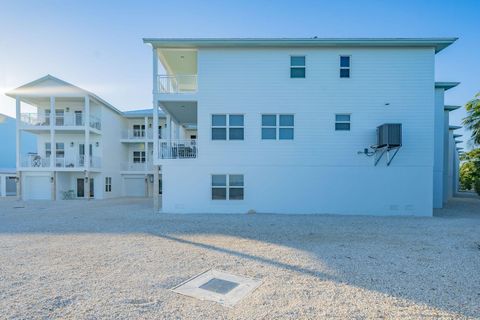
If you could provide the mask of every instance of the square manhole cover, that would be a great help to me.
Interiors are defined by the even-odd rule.
[[[221,294],[226,294],[239,285],[238,283],[233,282],[216,278],[212,278],[212,279],[205,283],[200,286],[200,288],[206,290],[215,292]]]
[[[216,270],[208,270],[190,279],[171,289],[173,291],[180,294],[196,298],[202,300],[214,301],[228,307],[232,307],[242,299],[255,290],[261,283],[261,281],[248,278],[231,274]]]

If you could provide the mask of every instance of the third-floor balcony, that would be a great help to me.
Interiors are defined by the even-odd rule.
[[[76,128],[85,126],[85,115],[81,113],[64,113],[54,115],[53,120],[53,125],[56,127],[72,127]],[[45,113],[21,113],[21,122],[24,127],[35,128],[49,128],[52,121],[50,115]],[[101,130],[101,120],[98,116],[90,115],[89,120],[89,125],[91,129]]]
[[[197,74],[178,74],[174,75],[157,75],[157,89],[159,93],[166,94],[192,93],[197,92]]]

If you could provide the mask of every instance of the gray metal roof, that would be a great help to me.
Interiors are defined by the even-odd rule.
[[[123,112],[123,116],[128,118],[147,117],[152,117],[153,115],[153,108],[148,108],[150,109],[141,109],[137,110],[125,111]],[[166,116],[165,115],[160,109],[159,111],[159,117],[163,118]]]
[[[144,38],[142,42],[151,44],[155,48],[168,48],[174,47],[179,48],[184,47],[188,48],[209,47],[430,47],[435,48],[436,54],[459,39],[455,37],[429,38],[321,38],[313,37],[311,38]]]

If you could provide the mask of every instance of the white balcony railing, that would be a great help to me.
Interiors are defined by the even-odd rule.
[[[137,163],[129,162],[125,162],[121,164],[121,167],[122,171],[149,171],[153,170],[153,163],[151,162]]]
[[[142,140],[146,138],[148,139],[152,139],[153,135],[153,133],[152,129],[142,130],[144,129],[130,129],[122,132],[122,139]]]
[[[54,160],[54,167],[59,168],[85,168],[86,166],[85,155],[78,155],[73,157],[56,157]],[[29,168],[49,168],[51,164],[51,157],[43,157],[39,155],[29,155],[22,159],[21,163],[22,167]],[[101,168],[101,159],[93,155],[90,159],[90,168]]]
[[[80,127],[85,125],[84,115],[80,113],[68,113],[66,114],[56,114],[54,117],[54,125],[62,127],[65,126],[76,126]],[[27,125],[34,126],[50,126],[50,117],[48,114],[30,113],[21,113],[21,122]],[[90,127],[96,129],[101,130],[101,122],[99,118],[90,114]]]
[[[192,93],[197,91],[197,75],[158,75],[157,81],[158,85],[158,91],[161,93]]]
[[[181,159],[196,158],[198,153],[198,149],[197,144],[195,139],[181,140],[172,140],[161,139],[159,142],[159,159]]]

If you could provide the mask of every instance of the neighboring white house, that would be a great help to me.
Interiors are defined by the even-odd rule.
[[[16,111],[17,115],[16,164],[18,180],[17,187],[19,196],[24,200],[37,199],[92,198],[99,199],[126,196],[152,196],[153,188],[152,154],[153,150],[152,110],[142,110],[131,112],[122,112],[94,94],[52,76],[48,75],[7,93],[11,97],[16,99]],[[23,143],[22,136],[28,133],[35,134],[38,144],[33,148]],[[160,115],[158,126],[163,126],[165,122]],[[162,132],[157,130],[159,139]],[[161,185],[161,181],[154,185]]]
[[[0,197],[11,196],[16,196],[16,170],[15,166],[16,148],[15,140],[16,132],[16,123],[15,119],[3,114],[0,114],[0,136],[2,140],[2,143],[0,155]],[[36,150],[36,139],[34,135],[26,133],[22,138],[22,144],[33,151]]]
[[[443,101],[443,92],[454,85],[450,83],[434,83],[435,55],[454,42],[456,38],[391,39],[310,39],[144,39],[153,49],[153,129],[156,137],[159,109],[165,112],[167,127],[161,139],[153,139],[153,173],[156,177],[161,169],[163,186],[162,211],[172,213],[244,213],[250,211],[278,213],[316,213],[432,216],[433,207],[439,207],[453,194],[458,175],[457,149],[452,149],[447,113]],[[195,129],[194,134],[186,134],[185,128]]]

